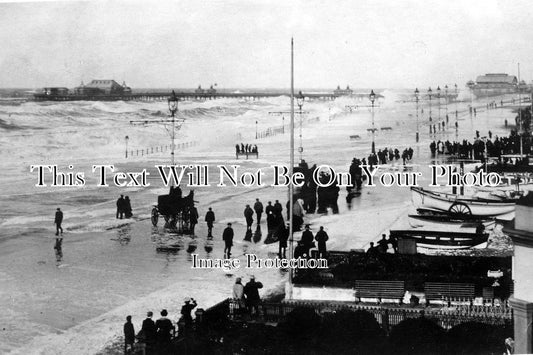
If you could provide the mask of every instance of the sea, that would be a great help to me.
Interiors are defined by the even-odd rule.
[[[0,226],[0,353],[25,354],[98,354],[120,337],[126,315],[131,315],[137,331],[146,312],[167,309],[171,319],[177,321],[184,297],[192,297],[205,309],[229,297],[236,277],[242,277],[245,282],[253,275],[264,284],[261,297],[284,293],[288,277],[286,270],[262,268],[192,269],[192,254],[202,258],[223,258],[222,230],[231,222],[235,231],[233,257],[244,261],[245,254],[252,253],[262,258],[275,258],[277,245],[264,243],[267,232],[265,217],[258,226],[254,221],[252,241],[245,241],[246,225],[242,210],[259,199],[265,205],[278,199],[285,208],[288,192],[286,186],[273,186],[275,167],[288,167],[290,160],[290,99],[285,96],[256,99],[226,99],[179,101],[174,130],[166,101],[111,101],[36,102],[31,100],[31,90],[0,90],[0,155],[1,159]],[[352,158],[368,157],[373,138],[377,149],[413,149],[414,156],[408,171],[421,171],[420,185],[429,184],[429,164],[439,163],[430,156],[429,143],[433,140],[474,140],[476,129],[483,135],[508,135],[510,129],[503,122],[514,122],[515,114],[509,108],[483,109],[491,99],[473,100],[466,89],[460,92],[458,102],[432,102],[432,120],[450,118],[446,128],[429,135],[429,101],[420,100],[417,111],[412,89],[375,89],[383,97],[376,100],[374,110],[367,98],[340,97],[335,100],[306,100],[294,119],[295,160],[324,166],[334,173],[348,172]],[[339,192],[339,214],[307,215],[305,219],[315,233],[323,225],[329,235],[328,248],[332,250],[364,249],[392,227],[409,227],[406,216],[412,210],[409,187],[385,185],[363,188],[362,194],[347,205],[345,188]],[[193,190],[200,217],[194,236],[183,236],[164,228],[162,220],[154,227],[149,217],[158,197],[169,192],[156,166],[167,166],[171,163],[170,148],[173,131],[175,135],[175,163],[187,170],[181,185],[184,195]],[[54,251],[55,237],[54,213],[58,207],[64,212],[62,255]],[[209,186],[190,186],[186,173],[198,166],[207,167]],[[116,219],[116,200],[122,194],[132,200],[133,218]],[[258,158],[235,157],[235,145],[243,143],[258,146]],[[209,206],[216,214],[213,239],[208,239],[204,216]],[[396,173],[405,171],[400,159],[380,168],[380,172]],[[468,105],[480,106],[475,117],[469,114]],[[170,245],[173,251],[160,251],[159,247]],[[223,167],[236,179],[235,187]],[[414,139],[419,126],[420,142]],[[372,136],[372,116],[376,133]],[[101,169],[105,169],[106,177],[102,180]],[[356,88],[355,93],[371,91]]]

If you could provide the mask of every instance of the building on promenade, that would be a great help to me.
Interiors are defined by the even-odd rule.
[[[532,333],[533,323],[533,275],[531,271],[533,268],[533,218],[533,193],[530,193],[519,200],[516,206],[514,226],[510,227],[504,228],[504,232],[508,234],[512,239],[514,244],[514,250],[513,267],[515,284],[513,297],[508,301],[513,309],[514,319],[515,353],[523,354],[528,353],[533,353],[533,337]]]

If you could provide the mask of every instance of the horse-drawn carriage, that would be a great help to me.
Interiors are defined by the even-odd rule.
[[[158,196],[158,204],[152,208],[151,219],[153,225],[157,226],[160,214],[165,219],[165,228],[177,229],[178,233],[182,233],[189,234],[191,231],[191,218],[197,218],[197,216],[193,216],[193,214],[197,213],[194,207],[194,191],[191,190],[187,196],[183,197],[182,192],[179,186],[175,187],[170,187],[169,195],[162,195]]]

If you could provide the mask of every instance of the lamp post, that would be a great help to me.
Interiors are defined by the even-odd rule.
[[[432,105],[431,101],[432,97],[432,90],[430,86],[428,90],[429,104],[429,122],[433,121],[432,120]]]
[[[303,112],[302,109],[304,102],[305,98],[300,90],[297,97],[296,96],[297,103],[299,110],[298,109],[299,119],[299,140],[300,144],[298,148],[298,150],[300,158],[300,162],[302,162],[303,151],[302,134],[302,116]]]
[[[256,130],[255,135],[255,139],[258,139],[258,122],[256,119],[255,124],[255,129],[256,127],[255,132]]]
[[[371,106],[372,124],[372,136],[371,151],[373,155],[375,152],[375,137],[374,118],[374,110],[375,94],[372,89],[370,94],[369,97],[369,98],[371,102]]]
[[[455,119],[455,124],[456,138],[458,135],[458,111],[457,107],[458,97],[458,89],[457,84],[454,84],[455,98],[455,115],[456,121]]]
[[[171,164],[174,165],[175,161],[175,113],[177,112],[178,108],[178,99],[173,89],[171,97],[168,100],[168,104],[169,110],[171,114],[172,120],[171,144]]]
[[[128,158],[128,144],[129,136],[126,135],[125,138],[125,158]]]
[[[446,120],[446,124],[448,124],[448,93],[448,87],[449,86],[445,85],[445,108]]]
[[[285,119],[283,115],[282,117],[282,133],[284,134],[285,133],[284,130],[284,121]]]
[[[438,104],[438,120],[439,130],[440,128],[440,118],[441,120],[440,113],[440,97],[441,91],[440,86],[438,86],[436,92],[437,92]]]
[[[416,88],[414,93],[415,97],[416,107],[416,141],[418,144],[419,140],[419,119],[418,112],[419,96],[419,92],[418,88]]]

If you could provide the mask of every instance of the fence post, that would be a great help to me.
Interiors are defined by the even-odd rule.
[[[387,308],[385,308],[383,313],[382,316],[382,327],[385,331],[388,334],[390,330],[389,327],[390,329],[389,323],[390,325],[389,318],[389,312]]]

